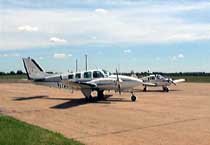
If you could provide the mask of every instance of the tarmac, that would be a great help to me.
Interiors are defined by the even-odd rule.
[[[26,122],[64,134],[64,136],[75,139],[89,145],[174,145],[210,145],[210,84],[206,83],[185,83],[170,87],[170,92],[166,93],[162,92],[160,88],[152,88],[147,92],[139,91],[135,93],[137,101],[132,103],[130,99],[131,93],[123,93],[120,95],[114,92],[105,92],[106,100],[103,100],[91,103],[86,103],[83,96],[80,91],[74,91],[55,88],[51,88],[43,86],[39,86],[29,83],[0,83],[0,113],[15,117]],[[137,89],[143,89],[141,87]]]

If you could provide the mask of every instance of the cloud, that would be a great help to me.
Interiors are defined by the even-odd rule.
[[[184,56],[181,52],[180,54],[173,56],[170,58],[172,61],[176,61],[184,58]]]
[[[44,58],[40,56],[38,59],[41,60],[45,59]]]
[[[106,14],[108,11],[102,8],[98,8],[96,9],[95,10],[96,13]]]
[[[69,57],[72,57],[72,54],[68,54]]]
[[[184,55],[180,53],[177,57],[180,58],[184,58]]]
[[[36,48],[41,47],[48,47],[51,43],[62,44],[67,44],[67,38],[68,40],[68,45],[76,45],[80,46],[89,44],[93,45],[104,44],[118,44],[122,45],[127,44],[141,44],[164,43],[171,43],[195,41],[205,40],[210,40],[210,22],[206,20],[210,11],[210,3],[204,2],[193,2],[186,4],[179,3],[161,2],[150,3],[148,2],[130,2],[126,1],[126,5],[122,4],[118,7],[106,7],[103,5],[105,9],[101,8],[97,8],[97,6],[91,7],[91,9],[82,7],[75,9],[59,9],[59,6],[56,10],[48,8],[44,9],[20,9],[0,10],[0,16],[3,23],[0,32],[0,36],[4,36],[4,38],[0,40],[0,50]],[[35,28],[41,28],[38,33],[29,34],[25,33],[20,34],[16,31],[17,26],[21,26],[28,23],[38,26]],[[199,7],[199,10],[203,10],[198,13],[194,13]],[[62,38],[53,37],[46,41],[51,36],[58,36]],[[115,3],[117,6],[117,2],[108,1],[107,3]],[[21,28],[23,32],[30,29]],[[106,13],[104,16],[96,13]],[[199,21],[194,19],[199,17]],[[109,8],[109,11],[105,10]],[[188,16],[186,18],[186,12]]]
[[[8,54],[3,54],[4,57],[8,57]]]
[[[38,31],[38,27],[34,27],[29,25],[23,25],[25,26],[20,26],[16,29],[18,29],[18,31],[29,32],[34,32]]]
[[[156,61],[160,61],[161,60],[160,57],[156,57],[155,59]]]
[[[55,43],[65,43],[68,42],[64,39],[59,38],[55,37],[51,37],[49,40],[50,42]]]
[[[129,49],[127,49],[123,51],[125,54],[131,53],[131,50]]]
[[[66,58],[66,54],[62,53],[56,53],[52,56],[57,59],[62,59]]]

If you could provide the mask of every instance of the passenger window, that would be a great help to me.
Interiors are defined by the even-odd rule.
[[[100,78],[104,77],[102,73],[99,71],[94,71],[93,73],[93,77],[96,78]]]
[[[91,72],[84,72],[84,78],[91,78]]]
[[[70,75],[68,75],[68,79],[73,79],[74,77],[74,75],[72,74]]]
[[[78,72],[75,76],[76,80],[77,79],[81,78],[81,74],[79,73]]]

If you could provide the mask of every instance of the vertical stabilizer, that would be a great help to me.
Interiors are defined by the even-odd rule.
[[[39,66],[35,60],[29,57],[27,58],[23,58],[23,61],[24,65],[28,78],[28,79],[32,80],[36,80],[43,79],[47,76],[48,76],[48,74],[44,72],[42,68]]]

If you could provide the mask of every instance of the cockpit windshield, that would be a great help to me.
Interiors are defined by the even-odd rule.
[[[163,79],[164,77],[163,76],[158,74],[157,77],[159,79]]]
[[[94,71],[93,74],[93,78],[103,78],[105,76],[101,73],[103,72],[98,71]]]
[[[105,75],[106,77],[107,75],[107,77],[111,75],[111,73],[105,70],[102,70]]]

